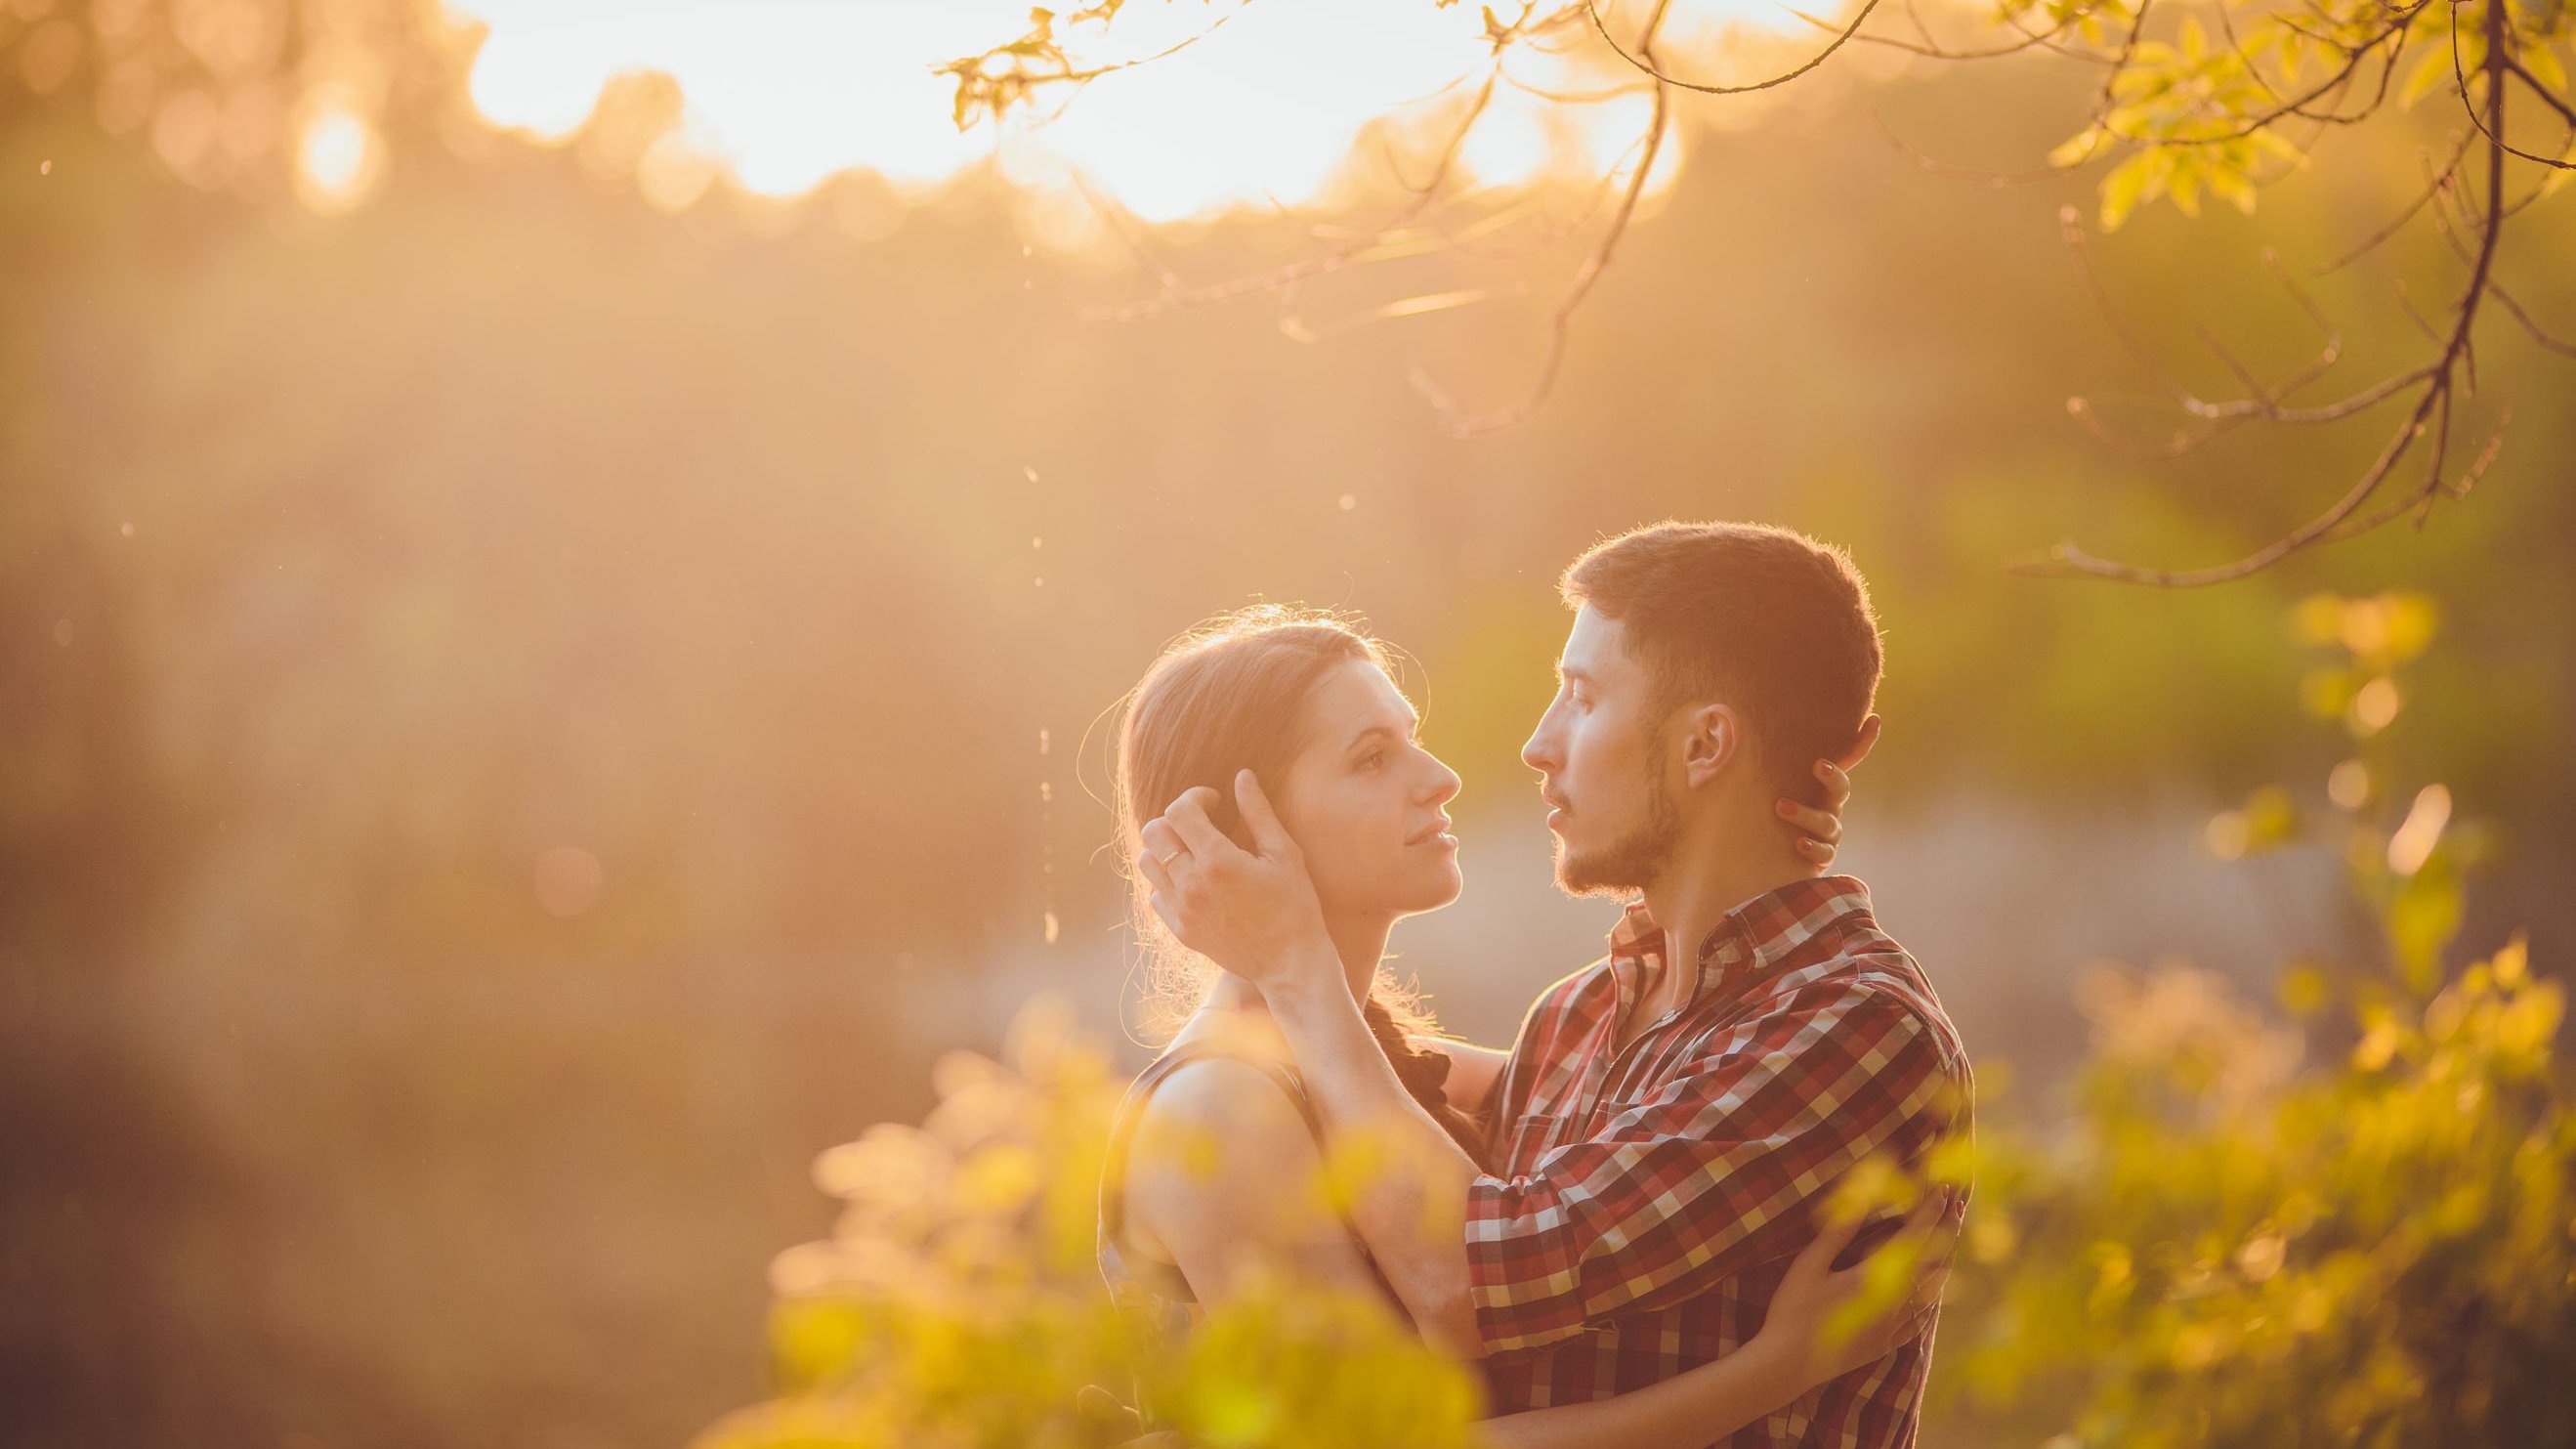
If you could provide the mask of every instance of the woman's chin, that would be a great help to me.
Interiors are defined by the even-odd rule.
[[[1455,902],[1463,891],[1463,876],[1452,853],[1424,882],[1416,902],[1407,907],[1408,913],[1416,914],[1439,909]]]

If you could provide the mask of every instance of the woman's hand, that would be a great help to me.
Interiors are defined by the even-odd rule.
[[[1858,766],[1876,742],[1880,727],[1878,715],[1866,716],[1852,749],[1839,760],[1817,760],[1812,771],[1824,790],[1822,806],[1810,807],[1791,797],[1780,797],[1776,806],[1779,816],[1801,835],[1791,845],[1801,859],[1827,870],[1834,862],[1842,835],[1841,812],[1853,792],[1849,772]]]
[[[1778,1351],[1792,1366],[1802,1392],[1886,1356],[1929,1328],[1946,1281],[1959,1227],[1948,1211],[1953,1200],[1947,1189],[1935,1189],[1909,1219],[1904,1229],[1851,1268],[1834,1270],[1832,1261],[1860,1230],[1860,1221],[1827,1227],[1794,1260],[1773,1298],[1756,1341]],[[1920,1254],[1915,1280],[1905,1300],[1838,1343],[1827,1345],[1820,1338],[1824,1324],[1861,1286],[1865,1274],[1887,1254],[1911,1250]]]
[[[1277,988],[1316,984],[1347,998],[1342,963],[1332,947],[1317,896],[1296,843],[1277,816],[1251,769],[1235,776],[1236,804],[1256,848],[1242,850],[1213,822],[1218,793],[1203,785],[1184,792],[1159,816],[1140,827],[1137,867],[1150,889],[1150,906],[1180,943],[1268,993]]]

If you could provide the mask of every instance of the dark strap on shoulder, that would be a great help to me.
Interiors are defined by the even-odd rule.
[[[1131,1146],[1148,1098],[1162,1082],[1181,1067],[1198,1061],[1218,1059],[1235,1061],[1260,1071],[1271,1079],[1294,1105],[1321,1151],[1326,1141],[1323,1125],[1295,1072],[1281,1064],[1236,1053],[1208,1043],[1189,1043],[1163,1053],[1139,1073],[1118,1108],[1104,1156],[1100,1200],[1101,1234],[1112,1245],[1124,1243],[1124,1192]]]

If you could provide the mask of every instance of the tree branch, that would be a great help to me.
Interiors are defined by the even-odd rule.
[[[1760,81],[1736,85],[1690,82],[1663,72],[1653,57],[1651,43],[1642,44],[1638,52],[1630,52],[1611,32],[1600,9],[1600,0],[1581,0],[1599,36],[1619,58],[1666,86],[1706,95],[1733,95],[1772,89],[1813,71],[1851,40],[1883,0],[1866,0],[1851,22],[1818,53],[1792,69]],[[1659,25],[1669,0],[1661,0],[1648,26],[1649,32]]]

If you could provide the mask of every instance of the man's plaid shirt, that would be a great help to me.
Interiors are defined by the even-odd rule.
[[[1799,881],[1738,906],[1700,946],[1696,996],[1619,1048],[1617,1026],[1662,971],[1662,933],[1636,904],[1611,937],[1609,958],[1554,985],[1528,1014],[1493,1104],[1495,1171],[1472,1186],[1466,1223],[1472,1290],[1496,1413],[1608,1398],[1729,1354],[1755,1334],[1789,1261],[1814,1235],[1812,1209],[1846,1170],[1874,1154],[1911,1166],[1950,1131],[1967,1131],[1970,1072],[1957,1036],[1917,964],[1876,926],[1865,886],[1849,876]],[[1724,1441],[1728,1445],[1908,1446],[1913,1442],[1931,1347],[1930,1333],[1888,1357],[1837,1379]]]

